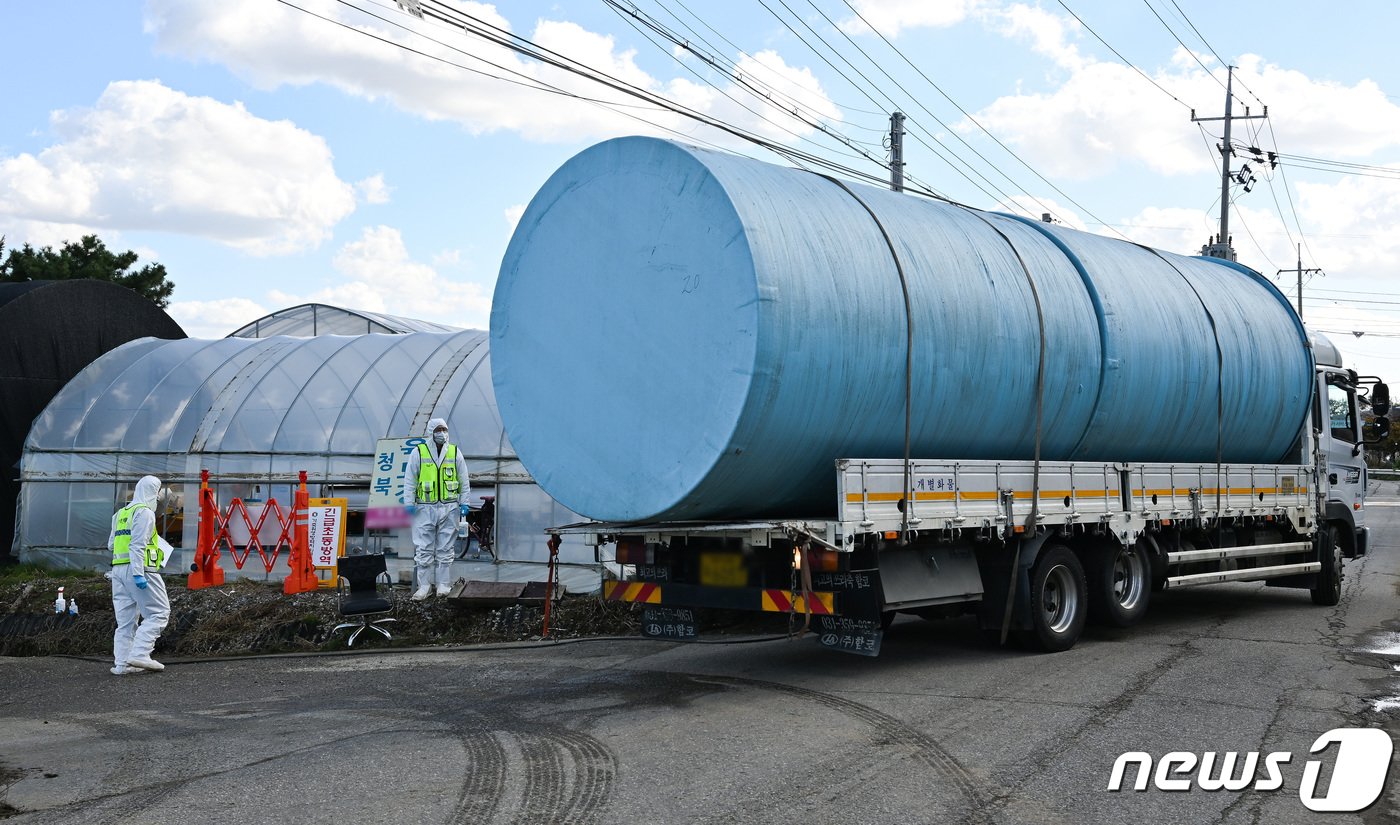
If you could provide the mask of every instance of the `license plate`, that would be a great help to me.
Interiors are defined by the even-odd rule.
[[[702,553],[700,557],[700,581],[702,585],[729,587],[742,587],[748,584],[748,576],[742,555],[733,553]]]

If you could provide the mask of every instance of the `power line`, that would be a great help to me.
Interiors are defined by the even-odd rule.
[[[1298,231],[1298,237],[1304,247],[1308,252],[1310,259],[1317,264],[1317,258],[1311,249],[1298,217],[1296,206],[1291,194],[1291,188],[1288,182],[1285,170],[1280,166],[1280,176],[1283,180],[1285,196],[1289,203],[1295,226]],[[1275,153],[1279,151],[1276,134],[1273,128],[1271,119],[1266,119],[1264,124],[1268,126],[1271,142],[1274,146]]]
[[[697,15],[681,0],[675,0],[676,4],[698,23],[731,48],[739,55],[770,71],[764,64]],[[711,43],[692,26],[684,21],[661,0],[655,0],[657,6],[667,13],[678,24],[684,27],[709,49],[711,53],[718,54],[720,50]],[[842,102],[836,104],[840,109],[873,116],[885,117],[889,112],[865,109]],[[849,121],[833,119],[847,127],[884,134],[885,130],[865,126]]]
[[[714,83],[681,60],[676,60],[682,67],[736,105],[763,121],[799,140],[816,146],[820,144],[759,112],[736,98],[725,89]],[[860,148],[853,142],[824,128],[820,123],[802,115],[795,101],[793,107],[783,112],[808,126],[831,135],[846,146],[855,150],[856,154],[840,153],[857,160],[874,160],[879,163],[870,153]],[[650,18],[644,19],[638,11],[632,14],[642,24],[659,35],[694,54],[713,68],[720,69],[718,61],[687,44]],[[736,83],[770,105],[775,105],[770,95],[749,85],[737,71],[729,75]],[[651,43],[666,51],[635,23],[626,18],[624,10],[613,0],[605,0],[610,8]]]
[[[872,58],[866,51],[811,0],[807,0],[808,4],[849,43],[872,65],[923,111],[991,169],[999,173],[1001,177],[1013,186],[1022,190],[1045,212],[1054,212],[1047,205],[1028,192],[1027,188],[1019,184],[984,156],[952,127],[941,119],[922,103],[919,98],[911,93],[877,61]],[[996,189],[1003,197],[1003,202],[1010,208],[1019,208],[1013,198],[994,184],[979,172],[981,178]],[[963,164],[972,167],[964,159]]]
[[[713,55],[702,52],[678,34],[643,12],[633,2],[630,9],[623,8],[618,0],[604,0],[614,11],[636,29],[638,25],[644,26],[659,37],[696,56],[703,61],[721,71],[725,71],[720,65],[720,59]],[[816,118],[805,118],[795,109],[787,113],[843,143],[883,168],[889,168],[888,164],[872,155],[859,145],[827,126]],[[742,87],[761,99],[766,99],[766,92],[745,82],[735,68],[733,79]],[[641,32],[654,45],[675,58],[676,54]],[[936,193],[932,187],[911,176],[911,180],[927,191]],[[637,23],[627,19],[630,15]]]
[[[1225,84],[1220,82],[1194,51],[1189,48],[1151,4],[1148,0],[1143,0],[1144,3],[1163,26],[1181,46],[1202,68],[1206,74],[1215,80],[1223,88],[1227,88]]]
[[[1113,225],[1104,222],[1085,207],[1067,194],[1023,159],[952,98],[919,67],[891,42],[877,27],[873,26],[849,0],[843,0],[844,4],[850,9],[863,24],[873,32],[926,82],[961,113],[970,122],[991,139],[1014,159],[1063,198],[1097,223],[1112,229]],[[1132,241],[1127,236],[1115,229],[1115,233],[1125,240]]]
[[[449,11],[462,19],[456,19],[421,2],[417,6],[424,15],[452,26],[485,41],[652,104],[656,107],[687,117],[773,152],[798,165],[807,163],[855,178],[883,185],[883,179],[807,152],[778,144],[747,131],[586,66],[464,12]],[[472,69],[314,12],[286,0],[277,0],[289,7],[400,49],[479,74]],[[509,73],[522,76],[517,72],[390,20],[345,0],[336,0],[342,5],[433,43]],[[615,109],[619,103],[581,96],[532,78],[532,83],[520,85],[602,105],[619,114],[623,114],[674,134],[681,134],[672,129]]]
[[[1084,28],[1115,55],[1123,64],[1135,71],[1146,80],[1173,100],[1187,109],[1192,108],[1167,90],[1135,64],[1127,59],[1092,28],[1062,0],[1056,1]]]
[[[1228,64],[1210,44],[1176,2],[1176,0],[1171,0],[1173,6],[1177,11],[1180,16],[1188,25],[1201,41],[1223,66]]]
[[[814,46],[781,15],[776,12],[765,0],[757,0],[761,5],[805,46],[814,56],[818,57],[849,84],[877,106],[886,105],[895,107],[894,101],[885,94],[886,104],[882,104]],[[999,199],[976,181],[965,171],[956,165],[938,149],[924,140],[916,132],[912,135],[936,156],[995,203]],[[784,0],[776,0],[834,54],[845,63],[871,87],[878,90],[878,85],[873,83],[869,78],[814,31],[791,10]],[[960,158],[956,158],[972,172],[979,175],[993,190],[997,188],[969,166]],[[1009,196],[1002,193],[1004,199],[1009,200]]]
[[[434,7],[445,7],[435,0],[424,0],[423,9],[450,24],[461,26],[467,33],[517,52],[538,61],[572,73],[635,97],[649,101],[673,112],[688,117],[779,154],[790,161],[807,163],[869,181],[883,184],[883,179],[805,151],[782,145],[689,107],[674,102],[658,94],[618,79],[569,58],[474,16],[454,9],[438,10],[429,8],[429,2]]]
[[[1261,255],[1269,265],[1270,268],[1277,270],[1278,268],[1257,240],[1244,218],[1244,213],[1238,210],[1236,216],[1249,238]]]

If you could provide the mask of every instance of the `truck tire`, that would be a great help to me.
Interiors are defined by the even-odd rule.
[[[1084,570],[1076,555],[1062,544],[1046,544],[1030,573],[1030,601],[1029,606],[1032,629],[1018,632],[1018,640],[1023,646],[1047,652],[1058,652],[1071,648],[1080,636],[1087,618],[1088,589]]]
[[[1114,627],[1125,628],[1136,624],[1145,614],[1152,589],[1152,566],[1143,542],[1139,541],[1127,546],[1113,542],[1090,556],[1090,569],[1086,571],[1089,585],[1089,607],[1092,618],[1098,623]]]
[[[1334,525],[1328,524],[1323,535],[1324,548],[1319,560],[1322,566],[1317,575],[1317,585],[1311,589],[1311,597],[1314,604],[1325,606],[1336,606],[1340,601],[1342,585],[1342,562],[1338,528]]]

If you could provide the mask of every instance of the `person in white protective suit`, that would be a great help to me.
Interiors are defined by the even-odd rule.
[[[452,562],[455,555],[455,539],[458,520],[469,513],[468,497],[470,489],[466,464],[456,446],[449,441],[447,422],[439,417],[429,420],[430,443],[421,443],[409,457],[405,475],[405,503],[413,518],[414,557],[418,587],[412,598],[416,600],[426,599],[432,590],[435,573],[437,595],[444,596],[450,592]]]
[[[117,623],[114,639],[114,666],[110,672],[119,675],[163,670],[164,666],[152,658],[154,644],[169,620],[170,603],[160,571],[168,557],[170,547],[161,542],[156,532],[155,508],[162,484],[157,477],[146,475],[137,481],[131,501],[113,516],[108,545],[112,555],[111,583],[113,605]]]

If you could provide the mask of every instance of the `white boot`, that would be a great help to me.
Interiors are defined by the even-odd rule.
[[[415,571],[415,579],[418,584],[418,588],[411,598],[416,601],[422,601],[428,598],[431,593],[432,585],[432,574],[433,570],[431,566],[417,565]]]
[[[447,596],[450,592],[453,580],[451,568],[453,563],[450,560],[446,562],[439,562],[436,566],[436,581],[437,583],[436,592],[438,596]]]

